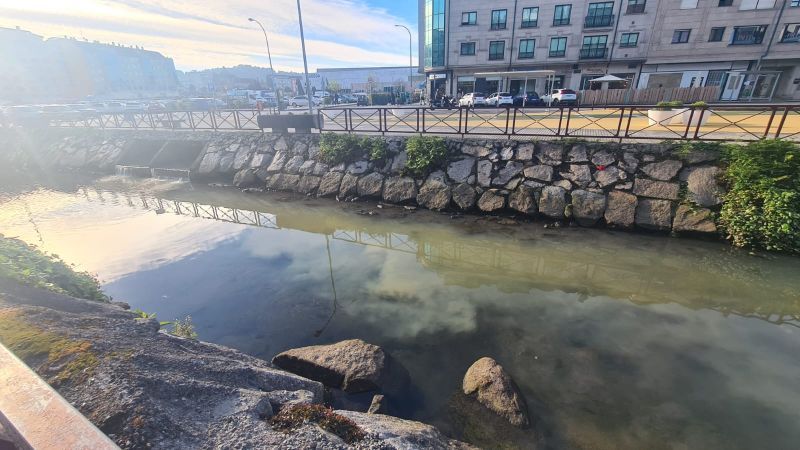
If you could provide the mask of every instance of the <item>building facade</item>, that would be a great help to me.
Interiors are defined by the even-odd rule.
[[[487,93],[505,91],[518,95],[525,91],[542,93],[552,88],[589,89],[591,79],[610,73],[624,80],[608,87],[621,88],[719,86],[722,100],[800,100],[800,0],[616,0],[612,1],[546,0],[535,2],[524,0],[419,0],[419,19],[420,65],[426,76],[429,96],[441,92],[454,95],[475,91]],[[550,80],[531,71],[553,70],[556,76]],[[506,72],[521,72],[519,77]]]
[[[89,98],[98,100],[111,99],[129,99],[174,96],[177,91],[177,80],[173,61],[159,53],[138,48],[67,38],[51,38],[46,40],[25,30],[0,28],[0,60],[9,62],[0,73],[0,101],[8,103],[54,103],[80,101]]]

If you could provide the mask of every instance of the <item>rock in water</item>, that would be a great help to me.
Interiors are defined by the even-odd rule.
[[[507,420],[513,425],[522,428],[527,428],[530,424],[526,402],[519,389],[510,376],[496,361],[488,357],[484,357],[475,362],[467,371],[464,377],[462,386],[464,394],[469,395],[477,393],[477,400],[487,408]]]
[[[388,375],[388,356],[381,348],[358,339],[353,339],[339,342],[334,344],[304,347],[288,350],[274,357],[272,363],[285,370],[322,383],[327,386],[341,389],[349,393],[356,393],[380,389]]]

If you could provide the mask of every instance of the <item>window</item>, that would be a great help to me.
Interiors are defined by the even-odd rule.
[[[505,41],[491,41],[489,48],[489,60],[504,60]]]
[[[721,7],[725,7],[732,6],[733,2],[733,0],[719,0],[718,2],[718,6]]]
[[[493,10],[491,14],[491,29],[494,30],[506,29],[507,15],[507,10],[503,9],[504,10]]]
[[[708,41],[711,42],[718,42],[722,41],[724,35],[725,27],[713,27],[711,29]]]
[[[599,3],[589,3],[588,11],[584,26],[588,28],[593,27],[607,27],[611,25],[613,21],[613,2],[603,2]]]
[[[425,40],[424,44],[425,58],[425,67],[439,67],[445,65],[445,46],[446,38],[445,15],[445,0],[425,0]]]
[[[697,8],[698,0],[681,0],[680,9],[693,9]]]
[[[792,24],[787,24],[784,29],[780,42],[783,43],[800,43],[800,23],[794,23]]]
[[[620,47],[630,48],[633,47],[637,47],[638,41],[639,33],[622,33],[620,43]]]
[[[686,43],[688,42],[691,30],[689,29],[680,29],[674,31],[672,41],[673,44],[680,43]]]
[[[549,57],[564,57],[566,51],[567,37],[555,37],[551,38],[549,50]]]
[[[706,80],[705,86],[720,86],[724,78],[726,71],[722,70],[723,71],[709,71],[708,76]]]
[[[754,45],[762,43],[767,27],[766,25],[762,25],[758,26],[754,26],[734,27],[733,38],[732,36],[731,45]]]
[[[474,12],[463,12],[462,15],[462,20],[461,25],[476,25],[477,23],[477,12],[472,11]]]
[[[606,52],[607,36],[605,35],[598,36],[584,36],[579,58],[584,59],[600,59],[605,57]]]
[[[460,54],[463,56],[470,56],[475,55],[476,49],[476,43],[474,42],[463,42],[465,43],[461,43]]]
[[[522,39],[519,44],[518,57],[520,59],[530,59],[534,58],[535,39]]]
[[[626,9],[626,14],[640,14],[645,12],[645,8],[646,2],[645,0],[628,0],[627,11]]]
[[[569,25],[570,21],[571,9],[571,4],[565,5],[556,5],[554,15],[553,26]]]
[[[790,4],[790,7],[800,7],[800,0],[792,0]]]
[[[521,28],[528,28],[537,27],[538,23],[538,15],[539,7],[528,7],[522,9],[522,19]]]
[[[774,8],[775,4],[775,0],[742,0],[739,10],[768,9]]]

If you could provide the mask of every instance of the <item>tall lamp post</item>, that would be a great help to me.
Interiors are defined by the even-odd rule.
[[[409,28],[403,25],[396,24],[395,27],[399,27],[404,28],[408,32],[409,38],[409,90],[413,90],[413,67],[412,44],[412,36],[411,32]],[[411,99],[411,91],[409,93],[409,103]]]
[[[305,45],[304,34],[301,9],[300,0],[297,0],[298,15],[301,38],[301,42],[304,64],[304,69],[306,92],[309,114],[313,114],[312,105],[312,97],[310,89],[307,60]]]
[[[248,18],[248,21],[253,22],[258,24],[262,31],[264,35],[266,43],[269,62],[271,73],[270,79],[271,81],[272,89],[275,90],[274,79],[274,74],[275,74],[272,62],[271,55],[270,47],[269,43],[268,36],[262,24],[257,20],[253,18]]]

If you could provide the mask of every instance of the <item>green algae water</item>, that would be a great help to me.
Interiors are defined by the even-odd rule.
[[[800,443],[800,258],[739,252],[722,243],[578,228],[547,229],[536,225],[377,206],[373,203],[347,204],[275,194],[244,194],[232,189],[213,189],[184,183],[111,177],[100,179],[68,179],[49,184],[0,185],[0,233],[22,239],[98,276],[107,294],[166,320],[192,316],[200,338],[267,359],[288,348],[358,338],[383,346],[410,371],[414,394],[392,406],[405,417],[432,423],[449,434],[487,447],[605,449],[793,449]],[[496,358],[514,378],[526,397],[534,424],[531,430],[518,431],[466,416],[457,394],[465,370],[482,355]]]

